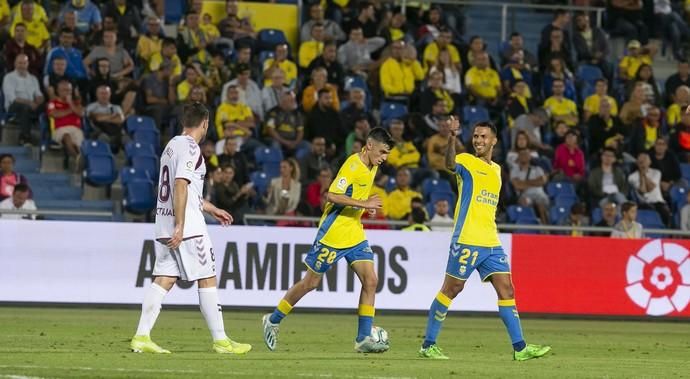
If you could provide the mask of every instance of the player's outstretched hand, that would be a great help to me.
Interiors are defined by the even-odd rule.
[[[457,136],[461,127],[460,120],[454,116],[450,116],[450,131],[452,136]]]
[[[168,248],[173,249],[173,250],[178,248],[181,243],[183,239],[183,227],[180,225],[176,225],[172,236],[168,241],[166,245]]]
[[[379,196],[375,194],[376,195],[374,195],[370,197],[365,201],[364,208],[369,209],[381,209],[383,204],[382,205],[382,201]]]
[[[214,209],[212,213],[211,213],[214,218],[220,222],[222,226],[227,226],[231,225],[233,221],[234,221],[232,216],[226,211],[222,209],[218,208]]]

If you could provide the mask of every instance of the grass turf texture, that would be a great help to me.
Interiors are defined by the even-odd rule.
[[[353,341],[356,330],[356,315],[300,313],[298,309],[282,323],[278,351],[271,353],[264,347],[259,313],[224,311],[225,322],[231,338],[253,344],[253,350],[246,356],[219,355],[212,352],[210,337],[200,312],[190,310],[163,310],[152,336],[162,346],[172,351],[172,355],[135,354],[128,351],[129,341],[135,330],[139,314],[137,310],[22,308],[0,307],[0,377],[22,376],[43,377],[114,377],[125,378],[148,377],[208,377],[220,375],[231,377],[343,377],[358,378],[411,377],[424,378],[513,377],[544,378],[590,377],[595,378],[667,378],[690,377],[690,323],[522,319],[528,342],[552,344],[552,353],[544,358],[526,362],[512,362],[511,347],[499,317],[472,317],[451,314],[445,321],[439,344],[450,357],[449,361],[419,360],[416,354],[423,336],[426,318],[421,316],[387,315],[378,316],[374,323],[383,327],[390,333],[391,351],[382,355],[364,355],[353,352]]]

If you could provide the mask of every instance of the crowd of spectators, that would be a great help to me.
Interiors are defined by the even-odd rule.
[[[389,129],[396,143],[387,162],[379,168],[373,191],[384,199],[384,209],[374,218],[409,221],[411,230],[423,230],[424,221],[450,225],[456,198],[433,196],[434,191],[457,191],[454,175],[445,168],[444,157],[449,135],[448,116],[455,115],[463,120],[463,133],[455,140],[457,152],[470,151],[472,113],[484,114],[498,125],[500,136],[494,159],[503,165],[504,182],[500,205],[501,220],[506,220],[509,206],[529,207],[541,224],[553,223],[553,207],[568,208],[557,223],[582,226],[596,223],[592,213],[601,212],[601,225],[612,226],[631,205],[657,212],[666,227],[690,228],[690,209],[673,199],[673,188],[684,185],[681,164],[690,162],[690,117],[684,110],[690,103],[690,69],[685,48],[690,39],[686,13],[677,1],[608,1],[606,24],[598,28],[587,14],[556,10],[551,23],[544,25],[536,51],[529,51],[520,32],[514,32],[502,46],[487,46],[482,37],[466,30],[461,6],[448,5],[399,8],[389,1],[306,2],[297,46],[282,42],[268,47],[236,0],[227,0],[223,17],[215,25],[200,0],[190,0],[174,35],[164,35],[161,0],[71,0],[52,10],[33,0],[0,1],[0,23],[5,31],[3,93],[5,110],[21,128],[20,144],[36,144],[37,117],[44,112],[52,125],[52,139],[72,157],[79,157],[82,140],[104,140],[117,155],[129,138],[123,127],[128,116],[143,115],[153,118],[163,137],[162,145],[173,135],[182,103],[201,100],[212,109],[211,129],[202,147],[208,168],[207,197],[236,215],[257,213],[320,216],[329,184],[348,155],[361,150],[369,129],[380,125]],[[652,39],[663,39],[678,62],[678,70],[662,84],[655,76],[653,63],[658,51]],[[281,160],[264,187],[251,178],[261,168],[255,160],[255,150],[278,150]],[[623,57],[613,56],[610,37],[623,37],[626,48]],[[547,190],[553,183],[574,189],[566,201]],[[21,178],[11,179],[3,170],[3,180],[19,186]],[[13,196],[8,188],[0,188],[0,200]],[[385,115],[388,108],[405,110],[391,117]]]

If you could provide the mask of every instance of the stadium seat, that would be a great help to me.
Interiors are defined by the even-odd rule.
[[[131,141],[125,145],[125,154],[128,161],[131,162],[132,157],[144,155],[155,156],[156,152],[153,146],[148,144],[144,144],[140,142]]]
[[[14,171],[21,173],[34,173],[39,172],[40,168],[40,162],[36,160],[24,159],[16,159],[14,165]]]
[[[254,189],[258,195],[262,196],[266,196],[270,184],[271,178],[264,172],[260,171],[256,171],[249,174],[250,182],[254,183]]]
[[[270,58],[274,58],[275,54],[273,51],[261,51],[259,54],[259,62],[262,68],[263,68],[264,64],[265,61]]]
[[[270,147],[260,147],[255,150],[254,154],[257,165],[271,178],[279,176],[280,163],[283,159],[283,155],[281,150]]]
[[[487,109],[481,106],[464,106],[463,109],[463,123],[471,130],[473,125],[478,122],[490,120],[489,113]]]
[[[369,89],[365,79],[360,76],[356,75],[346,76],[344,83],[344,87],[346,91],[348,91],[354,88],[359,88],[364,90],[368,93]]]
[[[561,206],[555,205],[550,208],[549,213],[549,221],[554,225],[560,225],[568,218],[570,213],[568,208]]]
[[[553,198],[553,203],[556,207],[557,206],[566,208],[569,212],[572,206],[580,201],[577,196],[564,194],[563,194],[561,194]]]
[[[527,218],[523,219],[518,219],[515,223],[518,225],[540,225],[540,223],[538,219],[530,219]],[[517,229],[513,231],[513,233],[522,234],[541,234],[541,231],[537,229]]]
[[[524,207],[517,205],[511,205],[507,209],[508,218],[510,222],[518,223],[518,221],[530,221],[535,220],[538,224],[538,220],[535,212],[532,207]]]
[[[155,188],[152,181],[143,179],[135,178],[123,183],[123,191],[124,198],[122,203],[125,210],[135,214],[145,214],[152,210],[156,207],[156,201]]]
[[[85,157],[85,166],[82,175],[84,182],[94,186],[108,186],[114,183],[118,175],[115,164],[115,159],[111,153],[92,152],[92,153]]]
[[[95,154],[106,154],[113,155],[109,145],[101,141],[95,140],[84,140],[81,146],[81,154],[88,159],[88,156]]]
[[[682,178],[685,179],[686,182],[690,183],[690,163],[682,163],[680,164],[681,168]]]
[[[155,124],[155,121],[151,117],[139,115],[132,115],[127,118],[125,124],[125,128],[128,134],[133,135],[137,130],[142,129],[152,129],[156,130],[158,129]]]
[[[688,191],[685,187],[677,185],[673,185],[670,190],[670,194],[672,209],[675,211],[680,210],[687,202],[687,195]]]
[[[547,184],[546,191],[550,198],[555,198],[562,195],[576,196],[575,188],[573,184],[569,182],[563,181],[558,181],[554,182],[550,182]]]
[[[149,145],[153,147],[156,152],[160,152],[160,132],[156,129],[137,129],[135,132],[133,137],[135,142],[139,142],[143,145]]]
[[[164,0],[164,19],[166,24],[178,24],[184,15],[186,10],[186,6],[187,2],[176,0]]]
[[[385,190],[388,194],[389,193],[395,190],[397,186],[397,183],[396,178],[391,176],[388,180],[386,184]]]
[[[444,179],[428,178],[422,182],[422,193],[425,199],[428,200],[430,199],[430,195],[434,192],[452,192],[451,186],[449,182]]]
[[[158,157],[154,155],[141,155],[132,157],[131,163],[133,168],[144,171],[147,173],[153,182],[157,182],[159,174],[158,161]]]
[[[403,104],[392,102],[382,102],[381,104],[380,111],[381,123],[384,124],[393,119],[401,119],[408,114],[407,106]]]
[[[603,78],[603,74],[600,68],[593,65],[584,64],[579,66],[577,70],[576,77],[581,82],[586,83],[592,86],[594,86],[597,80]]]
[[[258,34],[259,49],[262,51],[267,50],[274,51],[275,46],[283,43],[287,43],[286,37],[282,30],[278,29],[261,29]]]
[[[602,209],[599,207],[592,209],[591,216],[591,224],[594,225],[595,225],[600,222],[603,218],[602,213]]]
[[[147,172],[143,170],[137,170],[137,168],[125,166],[120,171],[120,179],[123,185],[133,180],[147,180],[151,181],[151,179]]]
[[[664,229],[666,228],[662,221],[661,217],[657,211],[648,209],[638,209],[637,214],[637,222],[643,225],[644,228],[649,229]]]

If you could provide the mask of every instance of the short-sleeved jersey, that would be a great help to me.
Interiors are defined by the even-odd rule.
[[[155,224],[156,232],[156,239],[172,237],[175,223],[173,201],[174,195],[174,184],[176,179],[186,179],[189,183],[187,193],[187,197],[183,235],[185,239],[206,235],[207,229],[203,214],[203,192],[204,178],[206,174],[206,166],[199,146],[191,136],[181,135],[175,137],[167,144],[160,161],[159,186]]]
[[[455,224],[452,242],[481,247],[496,247],[501,245],[498,234],[495,218],[501,185],[501,168],[495,161],[490,164],[473,155],[466,153],[456,155],[455,173],[457,180],[459,197],[455,212]]]
[[[364,209],[362,208],[338,205],[328,202],[320,221],[316,241],[333,248],[347,248],[357,245],[366,239],[361,220]],[[369,169],[361,160],[358,154],[353,154],[343,164],[329,189],[329,193],[343,194],[357,200],[365,200],[369,197],[378,166]]]

